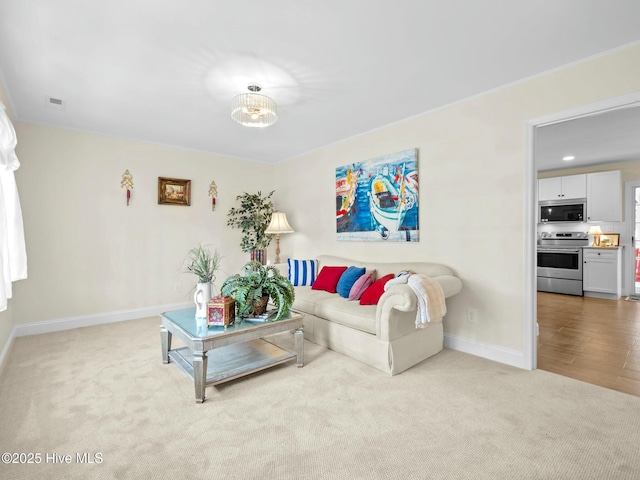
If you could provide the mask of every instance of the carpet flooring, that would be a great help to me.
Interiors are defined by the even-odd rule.
[[[174,366],[161,364],[158,317],[16,339],[0,378],[0,479],[286,479],[639,479],[640,471],[640,398],[542,371],[525,371],[447,349],[396,377],[390,377],[363,364],[305,341],[305,367],[299,368],[292,362],[206,390],[207,402],[195,404],[193,382]],[[282,346],[293,348],[293,337],[288,333],[272,337]]]

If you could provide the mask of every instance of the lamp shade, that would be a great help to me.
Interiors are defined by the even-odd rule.
[[[272,215],[271,220],[269,225],[265,231],[266,234],[272,234],[293,233],[294,231],[287,221],[286,214],[283,212],[274,212]]]
[[[603,232],[600,226],[590,226],[588,233],[590,235],[599,235],[603,233]]]

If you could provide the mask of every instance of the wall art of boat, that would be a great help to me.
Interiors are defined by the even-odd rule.
[[[412,148],[402,151],[388,154],[364,161],[355,161],[336,167],[335,171],[336,199],[336,238],[341,241],[404,242],[419,242],[419,205],[417,148]]]
[[[374,219],[380,226],[379,230],[383,238],[387,237],[389,232],[396,232],[400,230],[406,214],[409,209],[412,208],[415,202],[415,196],[409,193],[405,185],[404,175],[401,176],[401,181],[400,185],[395,185],[390,178],[382,174],[378,174],[372,178],[370,186],[369,199],[370,197],[370,211]]]
[[[338,229],[349,223],[356,213],[357,184],[360,170],[354,172],[350,169],[346,171],[346,175],[336,180],[336,222]]]

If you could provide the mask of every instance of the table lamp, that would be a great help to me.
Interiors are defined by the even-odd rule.
[[[280,263],[280,246],[279,248],[280,235],[284,233],[293,233],[294,231],[288,223],[285,212],[274,212],[272,215],[271,220],[269,225],[265,231],[266,234],[275,234],[276,238],[276,255],[275,262],[276,264]]]
[[[600,226],[590,226],[588,233],[592,238],[591,246],[596,246],[596,247],[600,245],[600,235],[603,233]]]

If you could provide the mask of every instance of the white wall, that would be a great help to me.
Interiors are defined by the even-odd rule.
[[[240,252],[240,233],[226,226],[226,213],[243,191],[271,190],[273,166],[213,155],[200,152],[18,122],[16,126],[19,142],[17,151],[23,165],[16,175],[22,201],[29,265],[29,279],[14,285],[13,319],[16,324],[54,320],[191,301],[189,292],[197,278],[183,272],[183,261],[188,249],[201,242],[218,248],[223,255],[223,270],[234,274],[249,256]],[[157,205],[157,184],[159,176],[192,179],[192,202],[189,206]],[[122,175],[128,168],[135,182],[130,206],[126,206],[125,193],[120,184]],[[219,193],[216,211],[212,212],[208,188],[212,180],[216,181]],[[221,272],[217,282],[219,287],[227,274]]]
[[[507,354],[515,364],[523,351],[525,290],[524,286],[525,182],[535,182],[525,171],[525,121],[536,117],[640,90],[640,46],[635,46],[505,87],[301,156],[278,165],[275,185],[296,233],[282,237],[282,256],[309,257],[322,253],[341,255],[357,259],[434,261],[449,265],[463,281],[463,292],[449,300],[444,329],[449,339],[460,340],[477,353],[498,359]],[[413,147],[419,148],[420,200],[420,242],[415,244],[350,242],[337,242],[335,232],[334,201],[335,167]],[[478,323],[467,322],[467,308],[478,310]]]

